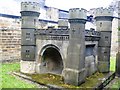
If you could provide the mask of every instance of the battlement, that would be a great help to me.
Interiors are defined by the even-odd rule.
[[[109,8],[105,8],[101,7],[102,8],[97,8],[95,11],[95,17],[100,16],[113,16],[113,10]]]
[[[45,29],[39,29],[37,30],[36,30],[35,34],[38,35],[62,35],[60,36],[64,35],[62,36],[66,35],[69,36],[70,30],[71,29],[51,29],[53,30]],[[85,30],[85,36],[88,37],[100,37],[101,33],[99,31],[91,30]]]
[[[87,10],[86,10],[82,8],[81,9],[77,8],[73,8],[69,10],[69,19],[87,19]]]
[[[35,2],[21,2],[21,11],[30,11],[39,12],[40,10],[40,4]]]

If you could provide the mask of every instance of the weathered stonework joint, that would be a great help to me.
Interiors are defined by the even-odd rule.
[[[69,23],[81,23],[85,24],[87,20],[83,19],[80,19],[77,18],[73,19],[69,19]]]
[[[111,16],[98,16],[94,18],[97,20],[95,21],[99,21],[103,20],[112,21],[113,19],[113,17]]]
[[[39,12],[31,11],[22,11],[20,12],[22,16],[37,16],[37,17],[41,14]]]

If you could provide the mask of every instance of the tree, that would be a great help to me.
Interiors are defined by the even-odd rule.
[[[120,27],[118,27],[118,31],[120,31]]]

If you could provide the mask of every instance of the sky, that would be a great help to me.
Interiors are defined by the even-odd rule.
[[[88,10],[91,8],[101,7],[105,7],[109,5],[113,0],[46,0],[46,4],[47,6],[51,6],[56,7],[62,9],[69,10],[69,8],[84,8]]]
[[[108,6],[113,0],[46,0],[46,5],[48,6],[57,8],[65,10],[69,10],[71,8],[84,8],[88,10],[91,8],[104,7]],[[11,14],[16,15],[20,15],[20,2],[23,1],[29,1],[40,2],[40,0],[0,0],[0,13]]]

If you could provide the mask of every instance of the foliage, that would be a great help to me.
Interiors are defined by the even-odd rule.
[[[119,90],[120,86],[120,78],[118,79],[117,77],[116,80],[112,85],[111,88],[114,88],[115,90]]]
[[[118,31],[120,31],[120,27],[118,27]]]
[[[20,67],[19,63],[10,63],[12,64],[8,63],[10,64],[6,63],[8,64],[2,64],[2,88],[34,88],[35,86],[35,85],[27,83],[26,82],[15,77],[11,75],[10,76],[10,72],[18,70],[16,71],[18,71]]]
[[[116,58],[115,57],[111,57],[110,66],[110,71],[115,71],[116,62]],[[111,87],[112,88],[116,89],[114,90],[119,90],[120,86],[120,79],[116,79],[114,83]]]

